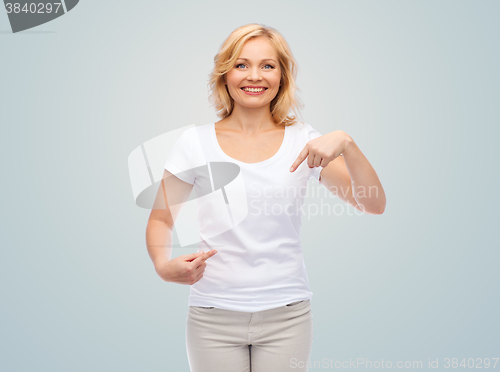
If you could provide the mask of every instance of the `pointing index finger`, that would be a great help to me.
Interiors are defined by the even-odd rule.
[[[202,257],[202,260],[205,261],[209,258],[213,256],[217,251],[216,250],[212,250],[210,251],[204,252],[199,256]]]
[[[290,172],[293,172],[307,157],[309,152],[307,146],[305,146],[303,150],[300,153],[295,161],[292,165],[290,169]]]
[[[210,250],[212,251],[204,252],[199,252],[200,254],[192,261],[191,261],[196,268],[200,263],[201,263],[205,261],[217,253],[217,251],[215,250]]]

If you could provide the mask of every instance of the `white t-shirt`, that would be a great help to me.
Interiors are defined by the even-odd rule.
[[[282,145],[274,156],[259,163],[245,163],[232,158],[224,153],[217,140],[214,123],[188,128],[179,138],[170,152],[165,163],[165,169],[184,181],[194,185],[194,190],[198,196],[199,252],[216,249],[217,253],[208,260],[202,279],[190,286],[189,306],[211,306],[223,309],[247,312],[255,312],[282,306],[295,301],[311,299],[313,294],[310,289],[300,239],[302,208],[308,181],[311,176],[319,181],[319,175],[322,167],[309,168],[305,159],[293,173],[288,171],[308,141],[322,135],[307,123],[298,122],[286,127]],[[224,199],[232,213],[228,219],[228,212],[210,198],[216,190],[221,191],[225,189]],[[220,228],[225,223],[233,223],[227,228]],[[236,187],[225,186],[233,180]]]

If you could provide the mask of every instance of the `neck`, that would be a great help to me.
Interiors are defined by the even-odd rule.
[[[264,131],[276,128],[277,126],[274,121],[270,111],[270,105],[262,107],[254,108],[244,107],[236,104],[230,116],[226,119],[227,123],[232,129],[251,134],[252,133]]]

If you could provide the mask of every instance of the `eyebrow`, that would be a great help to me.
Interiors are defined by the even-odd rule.
[[[266,59],[262,59],[261,62],[266,61],[272,61],[276,63],[277,62],[273,59],[269,58],[264,58]],[[244,58],[238,58],[238,60],[242,60],[249,61],[248,59]]]

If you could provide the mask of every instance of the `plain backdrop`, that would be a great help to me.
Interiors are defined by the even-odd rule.
[[[75,371],[189,371],[184,339],[189,287],[165,282],[156,275],[145,247],[145,228],[150,211],[136,206],[130,186],[127,158],[132,150],[146,141],[168,131],[191,124],[202,125],[218,120],[208,101],[207,80],[218,48],[233,29],[248,23],[261,23],[275,28],[285,36],[298,63],[298,95],[306,105],[301,117],[324,135],[340,128],[352,137],[378,173],[388,199],[384,215],[358,215],[336,198],[309,194],[306,203],[316,206],[320,200],[336,210],[303,218],[302,243],[313,297],[314,341],[311,361],[327,370],[349,360],[391,363],[421,361],[424,370],[436,358],[442,370],[448,357],[485,367],[485,358],[499,358],[499,304],[498,173],[499,104],[499,1],[446,0],[434,1],[277,1],[255,2],[215,1],[85,1],[81,1],[70,13],[42,26],[12,35],[6,12],[0,9],[0,102],[2,190],[0,224],[0,371]],[[195,252],[194,247],[174,249],[174,256]],[[325,187],[311,180],[311,193]]]

